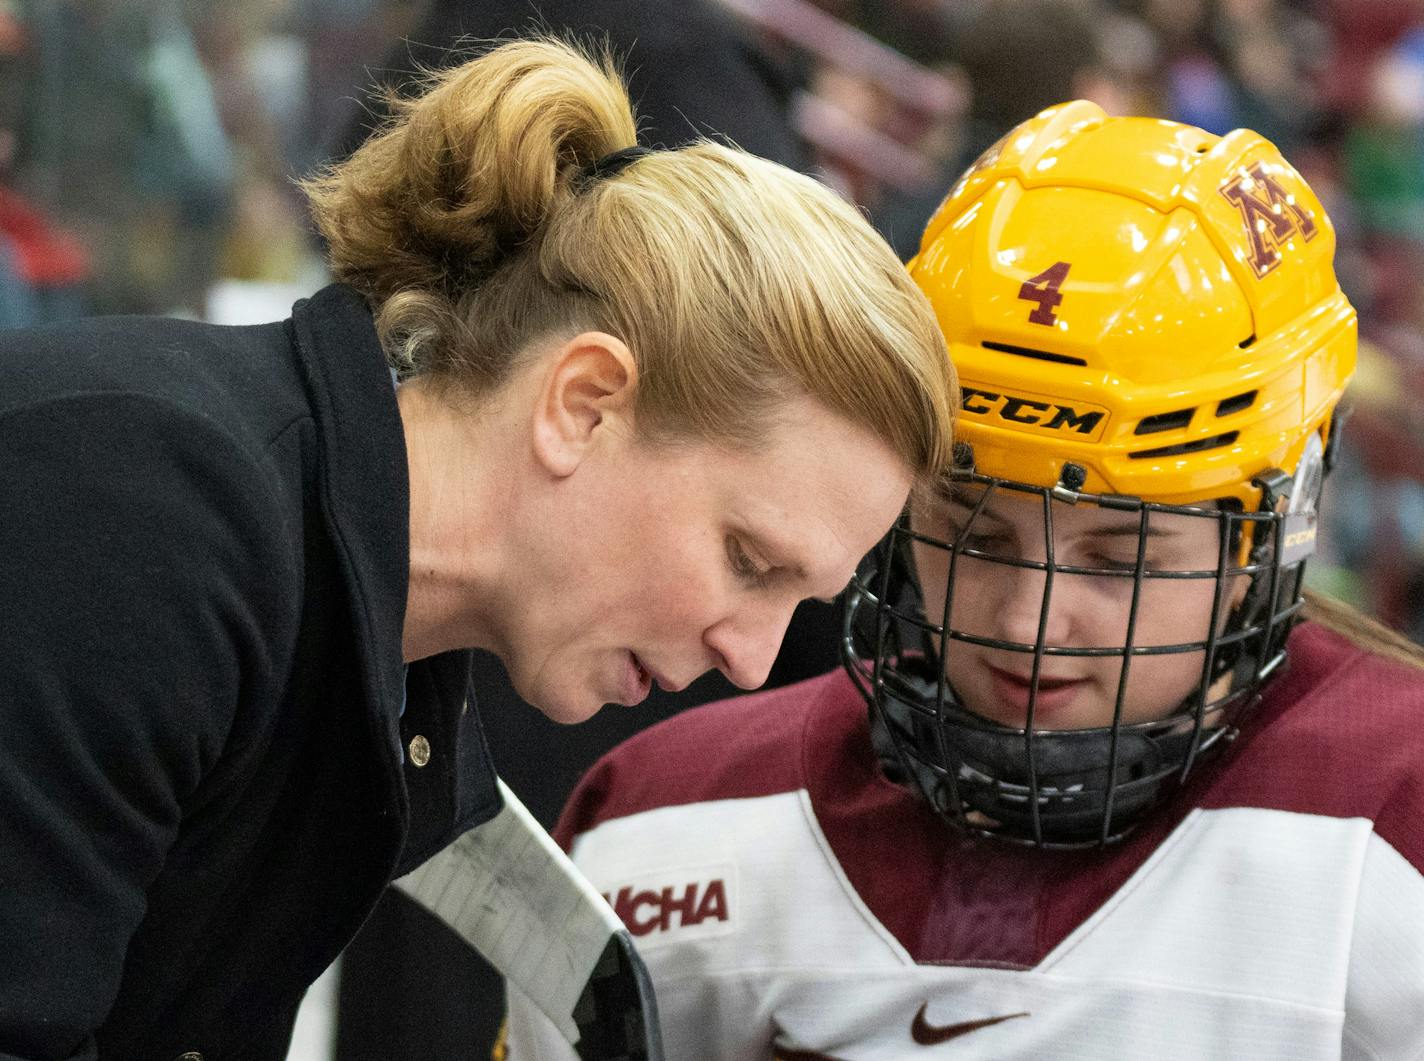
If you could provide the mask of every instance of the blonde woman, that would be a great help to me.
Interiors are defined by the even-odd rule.
[[[0,342],[0,730],[5,736],[0,778],[0,1056],[11,1058],[282,1058],[301,993],[352,936],[388,882],[499,808],[468,673],[471,646],[498,653],[521,697],[567,722],[719,669],[746,688],[763,680],[795,603],[837,594],[913,488],[946,466],[955,383],[930,310],[894,257],[853,209],[810,180],[719,145],[640,153],[625,92],[612,72],[557,42],[510,43],[440,77],[351,159],[306,185],[337,281],[273,325],[228,329],[168,320],[112,319],[7,335]]]
[[[862,1061],[923,1057],[1325,1061],[1424,1058],[1424,650],[1302,589],[1321,487],[1340,436],[1339,400],[1355,364],[1356,315],[1334,278],[1334,235],[1319,199],[1272,145],[1247,129],[1219,137],[1175,122],[1112,117],[1080,101],[1048,110],[1013,130],[959,181],[929,224],[910,271],[935,306],[963,384],[957,465],[873,554],[851,593],[844,670],[798,685],[687,712],[626,742],[586,774],[559,827],[579,866],[624,917],[654,980],[669,1055],[712,1061]],[[518,991],[512,991],[507,1061],[550,1061],[567,1053]]]

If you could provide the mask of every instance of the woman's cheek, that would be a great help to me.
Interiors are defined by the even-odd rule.
[[[1174,712],[1197,688],[1201,678],[1203,655],[1201,651],[1159,656],[1135,657],[1131,668],[1125,710],[1128,722],[1154,721]]]

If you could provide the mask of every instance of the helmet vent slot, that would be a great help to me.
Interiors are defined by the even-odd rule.
[[[1134,434],[1141,435],[1172,430],[1184,429],[1189,426],[1196,409],[1194,407],[1186,409],[1145,417],[1137,425]]]
[[[1219,402],[1216,411],[1216,417],[1228,416],[1248,408],[1254,403],[1258,393],[1255,389],[1223,400]]]
[[[1087,361],[1074,356],[1060,354],[1042,350],[991,341],[984,341],[980,344],[986,349],[1029,358],[1056,363],[1083,366],[1087,366]]]
[[[1251,347],[1256,341],[1257,337],[1254,332],[1239,343],[1238,347],[1243,350]]]
[[[1222,434],[1175,445],[1133,452],[1127,455],[1132,459],[1147,459],[1183,455],[1231,445],[1238,439],[1239,432],[1231,431]]]

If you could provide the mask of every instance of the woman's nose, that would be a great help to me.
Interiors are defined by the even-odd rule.
[[[711,626],[704,635],[706,643],[713,653],[718,668],[733,684],[743,689],[754,689],[765,683],[779,651],[794,608],[793,602],[786,605],[746,607]]]
[[[1065,644],[1071,623],[1071,603],[1072,589],[1066,576],[1056,575],[1050,584],[1046,571],[1031,568],[1005,566],[1004,595],[992,614],[997,615],[1000,637],[1004,640],[1033,646],[1038,641],[1040,626],[1044,626],[1045,644]]]

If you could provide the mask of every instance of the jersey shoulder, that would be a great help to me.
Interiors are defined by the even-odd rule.
[[[1205,807],[1254,806],[1342,818],[1365,818],[1415,865],[1424,867],[1424,839],[1413,824],[1424,814],[1424,671],[1367,651],[1336,632],[1308,622],[1291,634],[1289,670],[1267,688],[1262,701],[1204,802]]]
[[[692,708],[647,729],[617,746],[594,764],[577,785],[554,832],[557,840],[567,849],[575,836],[603,822],[657,808],[718,800],[754,798],[805,788],[804,746],[807,723],[829,710],[864,712],[865,708],[849,678],[839,668],[826,674],[774,690],[750,694]]]

